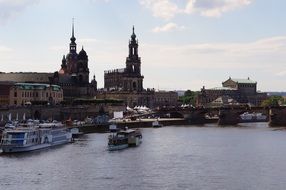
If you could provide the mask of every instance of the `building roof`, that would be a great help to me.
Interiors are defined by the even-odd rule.
[[[216,87],[212,88],[207,90],[236,90],[238,89],[227,87]]]
[[[17,72],[15,73],[0,73],[0,81],[7,81],[23,83],[26,82],[44,83],[49,83],[49,78],[52,77],[53,77],[54,73],[46,73],[28,72]]]
[[[251,78],[243,79],[239,79],[231,78],[229,79],[237,83],[244,84],[253,84],[257,83],[257,82],[250,79]]]

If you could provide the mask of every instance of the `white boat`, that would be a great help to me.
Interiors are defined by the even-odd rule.
[[[240,117],[243,122],[254,122],[265,121],[267,120],[267,116],[262,114],[263,113],[255,113],[257,112],[250,113],[246,112],[242,114],[241,113]]]
[[[110,150],[111,151],[124,149],[131,146],[138,146],[141,144],[142,140],[142,135],[139,129],[134,130],[132,129],[127,129],[123,130],[120,130],[117,132],[110,135],[109,134],[108,141],[108,150]]]
[[[45,124],[40,124],[36,126],[22,127],[17,127],[14,129],[4,129],[1,142],[1,148],[3,152],[8,153],[19,152],[23,152],[35,150],[50,147],[67,143],[71,142],[72,137],[70,132],[66,128],[56,124],[52,124],[44,123]]]
[[[254,115],[250,113],[246,112],[242,114],[241,113],[240,117],[242,121],[251,121],[252,120]]]
[[[159,122],[158,120],[152,122],[152,127],[155,128],[159,128],[164,126],[160,123]]]

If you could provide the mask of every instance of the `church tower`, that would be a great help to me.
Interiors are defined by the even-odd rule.
[[[144,91],[143,90],[143,80],[144,76],[141,75],[141,59],[138,54],[138,40],[136,39],[136,35],[134,29],[134,25],[132,31],[131,39],[129,42],[129,54],[127,58],[126,57],[126,62],[125,75],[123,79],[123,90],[125,91],[138,92],[136,93]]]
[[[133,31],[131,36],[131,40],[129,42],[129,54],[127,58],[126,59],[126,70],[128,74],[135,76],[140,76],[141,74],[141,59],[138,55],[138,40],[136,40],[136,35],[134,31],[134,25],[133,27]]]
[[[74,35],[74,21],[72,24],[72,37],[69,39],[71,40],[70,45],[70,50],[66,57],[67,66],[67,70],[69,74],[73,74],[77,72],[77,45],[75,41],[76,41],[76,39]]]

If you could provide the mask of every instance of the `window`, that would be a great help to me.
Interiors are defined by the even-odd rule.
[[[14,95],[14,97],[17,97],[17,92],[15,90]]]

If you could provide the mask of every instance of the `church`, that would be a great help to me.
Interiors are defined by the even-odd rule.
[[[141,73],[141,58],[138,52],[138,42],[137,37],[134,30],[134,25],[133,27],[131,37],[129,41],[128,48],[129,52],[125,62],[125,68],[116,69],[110,70],[104,72],[104,90],[98,91],[97,98],[108,99],[120,99],[124,101],[126,105],[130,107],[141,106],[155,107],[160,106],[174,106],[177,104],[178,96],[176,92],[164,91],[156,91],[153,89],[144,89],[143,85],[143,81],[144,77]]]
[[[89,83],[89,73],[90,73],[88,65],[88,56],[86,52],[83,47],[77,54],[77,48],[76,39],[74,35],[74,23],[72,26],[72,35],[70,39],[69,52],[66,56],[63,55],[61,67],[59,71],[54,73],[54,75],[52,79],[52,83],[62,86],[64,92],[65,100],[71,100],[78,97],[94,97],[96,93],[97,87],[97,83],[93,75],[93,80]]]
[[[131,36],[131,40],[129,42],[129,54],[127,58],[126,59],[126,66],[125,68],[106,71],[104,73],[104,88],[108,90],[109,91],[121,91],[138,92],[142,92],[143,90],[143,80],[144,76],[141,75],[141,59],[138,54],[138,41],[136,40],[136,36],[134,30],[134,26],[133,28],[133,32]]]
[[[96,93],[97,89],[97,82],[94,75],[91,82],[89,82],[89,76],[90,72],[88,66],[88,56],[83,47],[77,54],[77,48],[76,39],[74,33],[74,24],[72,24],[72,35],[70,39],[69,49],[69,53],[63,56],[61,66],[59,70],[53,73],[24,72],[4,73],[0,73],[0,82],[27,83],[32,83],[49,84],[58,85],[62,87],[65,101],[71,101],[76,98],[83,97],[94,97]]]

